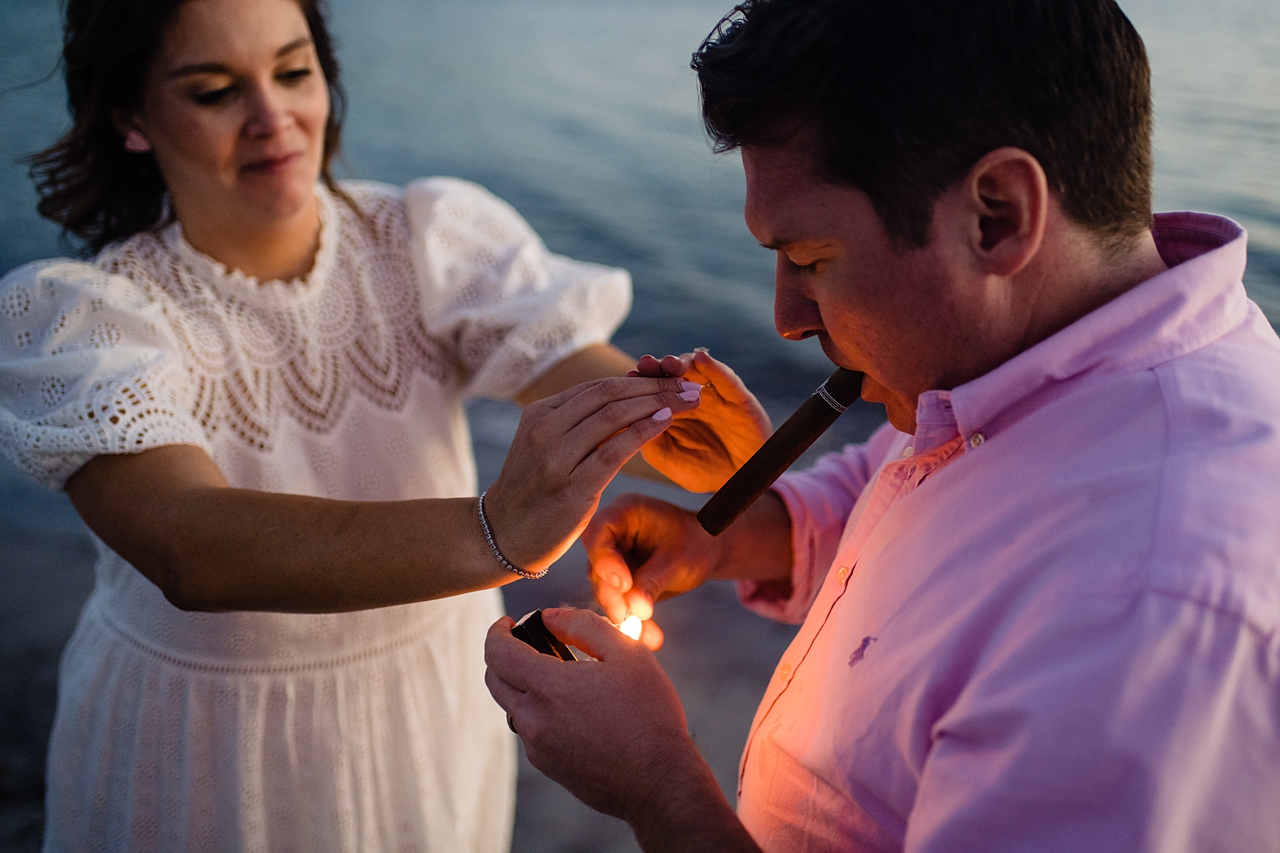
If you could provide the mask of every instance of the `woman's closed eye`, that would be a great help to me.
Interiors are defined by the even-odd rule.
[[[235,90],[234,84],[220,87],[200,90],[193,93],[191,97],[196,104],[203,106],[213,106],[227,99]]]
[[[312,68],[308,66],[283,71],[277,74],[277,80],[286,84],[291,84],[300,82],[311,76],[314,72]]]

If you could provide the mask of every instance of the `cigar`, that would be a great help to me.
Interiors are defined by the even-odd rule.
[[[713,536],[717,536],[727,528],[773,484],[860,395],[862,374],[841,368],[831,375],[764,444],[708,501],[698,513],[697,518],[702,527]]]

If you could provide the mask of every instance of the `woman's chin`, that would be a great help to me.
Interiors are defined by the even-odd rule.
[[[265,185],[269,182],[255,181],[241,193],[241,205],[248,217],[260,224],[283,223],[314,209],[316,203],[315,194],[315,181],[296,180],[275,186]]]

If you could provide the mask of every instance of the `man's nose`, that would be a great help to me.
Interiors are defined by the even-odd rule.
[[[780,255],[778,259],[775,275],[775,299],[774,304],[775,326],[779,334],[786,340],[802,340],[824,329],[818,304],[811,299],[802,284],[796,268]]]

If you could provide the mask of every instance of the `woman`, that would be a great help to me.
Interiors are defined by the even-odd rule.
[[[334,184],[327,167],[338,145],[341,97],[329,37],[315,0],[70,0],[64,56],[74,128],[37,160],[43,212],[86,241],[93,261],[39,261],[0,281],[0,448],[36,480],[65,490],[98,540],[97,584],[64,655],[49,761],[46,849],[503,850],[509,842],[515,760],[512,740],[482,683],[481,641],[500,609],[496,586],[543,572],[583,528],[609,478],[647,441],[646,457],[681,482],[681,452],[717,453],[725,476],[759,444],[768,423],[729,373],[710,361],[696,384],[657,376],[602,380],[632,365],[604,341],[626,312],[629,295],[625,273],[552,256],[514,211],[479,188],[450,178],[416,182],[403,191],[367,183]],[[479,502],[461,400],[479,393],[529,402],[500,478]],[[699,408],[699,384],[718,380],[726,396],[709,392]]]

